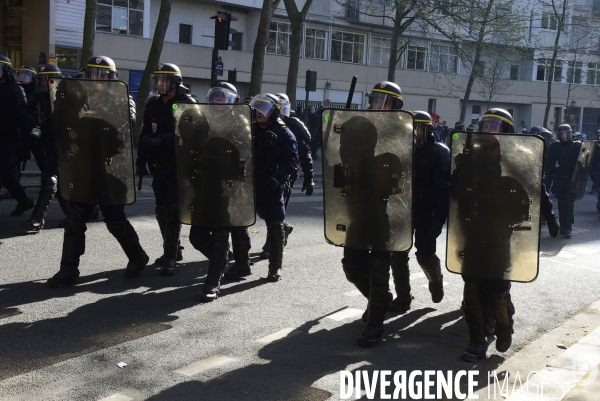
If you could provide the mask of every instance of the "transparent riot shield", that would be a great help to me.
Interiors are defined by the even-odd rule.
[[[413,147],[413,116],[409,112],[394,110],[381,111],[373,110],[351,110],[325,109],[323,113],[323,162],[325,237],[330,244],[365,250],[386,251],[405,251],[412,247],[412,169]]]
[[[127,84],[120,81],[100,81],[51,78],[49,82],[49,87],[54,129],[54,138],[57,149],[60,192],[65,200],[102,205],[131,204],[135,202],[135,188],[128,90]]]
[[[249,226],[255,224],[255,201],[253,169],[251,118],[251,108],[244,104],[202,104],[176,103],[174,107],[177,178],[178,182],[180,219],[182,223],[210,227]]]
[[[592,161],[595,154],[597,141],[584,141],[581,146],[580,152],[576,162],[569,190],[569,199],[573,199],[575,200],[583,198],[592,165]]]
[[[450,187],[450,200],[447,235],[446,265],[449,271],[487,279],[498,279],[521,282],[531,282],[538,276],[539,240],[544,143],[541,137],[510,134],[492,134],[457,132],[452,135],[452,157]]]

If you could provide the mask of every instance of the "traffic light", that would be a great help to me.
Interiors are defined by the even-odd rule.
[[[234,46],[236,43],[229,40],[229,35],[238,32],[234,29],[230,28],[230,22],[239,20],[230,13],[219,11],[216,12],[218,13],[210,18],[215,20],[214,47],[215,49],[220,50],[228,50],[229,46]]]

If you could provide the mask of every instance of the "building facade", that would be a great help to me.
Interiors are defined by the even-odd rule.
[[[567,121],[577,130],[594,135],[599,127],[600,105],[600,42],[587,30],[577,30],[577,26],[594,26],[596,19],[595,5],[575,0],[569,11],[569,28],[565,28],[561,39],[564,49],[553,72],[548,65],[549,51],[558,27],[541,3],[531,15],[528,44],[532,56],[505,67],[503,91],[490,102],[485,99],[485,83],[476,81],[467,105],[466,124],[475,121],[490,105],[508,109],[513,115],[517,130],[542,124],[547,98],[547,80],[553,80],[549,129]],[[346,3],[334,0],[314,0],[304,25],[297,94],[298,104],[304,106],[305,70],[317,71],[317,92],[309,92],[309,105],[340,107],[346,103],[351,77],[359,77],[351,107],[360,108],[366,106],[366,97],[376,83],[386,79],[392,31],[385,0],[357,0]],[[185,82],[200,100],[206,96],[210,83],[214,22],[210,17],[218,11],[229,11],[239,19],[231,24],[238,31],[232,38],[236,44],[229,50],[218,52],[224,64],[224,80],[228,70],[237,70],[237,84],[242,99],[248,92],[252,54],[263,0],[216,1],[173,0],[170,20],[160,61],[175,63],[181,68]],[[87,60],[80,60],[85,4],[85,0],[5,0],[1,6],[3,16],[0,20],[0,49],[17,64],[39,65],[43,55],[48,62],[56,62],[66,74],[75,72]],[[461,103],[470,72],[469,64],[462,60],[454,45],[431,29],[413,23],[402,35],[402,44],[406,46],[398,64],[395,82],[402,87],[405,109],[433,111],[451,126],[459,117]],[[117,65],[120,78],[129,84],[132,92],[136,93],[150,48],[160,8],[160,0],[99,0],[94,53],[112,57]],[[281,2],[270,24],[269,41],[266,50],[263,92],[284,92],[288,72],[291,28],[283,3]],[[365,2],[381,8],[381,15],[375,16],[361,12]],[[465,40],[464,49],[471,45]]]

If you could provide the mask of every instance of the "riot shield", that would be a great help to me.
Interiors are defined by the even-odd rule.
[[[591,168],[593,158],[595,154],[597,141],[584,141],[581,146],[580,152],[576,162],[570,186],[569,187],[569,199],[573,199],[575,200],[583,198]]]
[[[176,103],[174,107],[177,178],[178,182],[180,219],[181,223],[209,227],[249,226],[255,224],[255,201],[253,171],[251,118],[251,108],[244,104],[202,104]]]
[[[450,187],[450,201],[447,234],[446,266],[449,271],[487,279],[497,279],[521,282],[531,282],[538,276],[539,240],[544,148],[543,139],[539,137],[510,134],[493,134],[457,132],[452,135],[452,157]]]
[[[405,251],[412,247],[412,170],[413,148],[413,116],[409,112],[396,110],[352,110],[324,109],[323,114],[323,166],[325,238],[331,244],[364,250],[385,251]]]
[[[100,81],[51,78],[49,82],[49,88],[54,127],[54,138],[57,150],[60,192],[62,197],[67,200],[91,204],[111,205],[122,204],[131,204],[135,202],[135,188],[128,90],[127,84],[120,81]]]

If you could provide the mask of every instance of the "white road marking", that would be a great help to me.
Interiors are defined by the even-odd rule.
[[[350,318],[358,316],[363,316],[361,315],[365,312],[362,310],[352,308],[348,308],[341,311],[325,317],[336,321],[341,321]]]
[[[290,203],[294,203],[313,202],[323,202],[323,198],[322,197],[318,197],[307,196],[303,197],[294,197],[290,198]]]
[[[130,401],[135,399],[124,395],[119,394],[115,394],[108,397],[104,398],[98,401]]]
[[[544,261],[571,266],[576,267],[587,270],[598,272],[600,272],[600,269],[591,268],[586,266],[576,264],[562,261],[561,260],[557,260],[554,258],[544,258]]]
[[[191,364],[185,367],[176,370],[173,372],[186,376],[192,376],[207,370],[224,364],[233,361],[233,359],[228,357],[222,356],[214,356],[199,361]]]
[[[290,337],[302,332],[294,328],[286,328],[258,340],[256,341],[260,343],[266,345],[280,340],[284,338]]]
[[[324,207],[320,206],[322,207],[311,207],[312,209],[323,210],[324,210]]]

